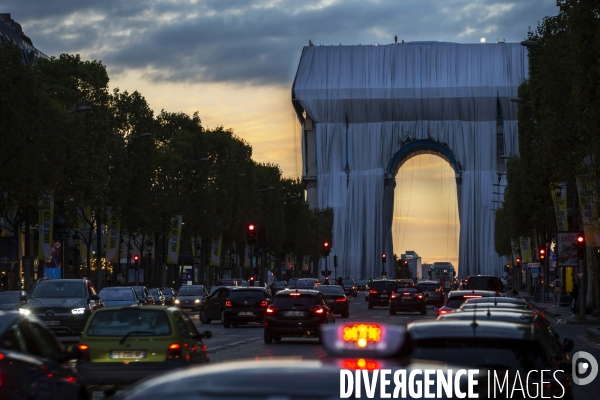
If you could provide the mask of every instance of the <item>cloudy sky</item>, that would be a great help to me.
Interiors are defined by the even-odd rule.
[[[291,87],[302,49],[310,40],[317,45],[389,44],[395,36],[404,41],[440,41],[475,44],[483,37],[489,42],[501,41],[518,42],[545,17],[557,13],[556,0],[104,0],[2,0],[0,12],[9,13],[39,50],[52,57],[62,53],[79,54],[86,60],[101,60],[108,70],[112,87],[130,91],[138,90],[157,113],[161,110],[191,113],[198,111],[205,127],[223,126],[229,128],[252,145],[255,161],[278,163],[286,177],[295,177],[301,175],[301,161],[299,153],[299,131],[291,107]],[[455,212],[444,202],[439,208],[448,212],[430,216],[432,207],[425,208],[425,216],[406,210],[407,200],[403,194],[396,220],[409,218],[415,222],[402,229],[420,229],[412,227],[419,221],[445,221],[440,231],[446,229]],[[430,189],[439,194],[440,188],[432,189],[427,177],[442,185],[440,177],[425,174],[425,178],[413,182],[410,197],[415,205],[431,197]],[[453,256],[418,250],[419,237],[409,231],[405,236],[403,249],[414,250],[424,256],[424,262],[456,258],[456,249]],[[439,170],[439,158],[424,156],[417,164],[420,171]],[[446,249],[448,236],[444,234],[443,243],[436,247]],[[410,162],[402,170],[411,168]]]

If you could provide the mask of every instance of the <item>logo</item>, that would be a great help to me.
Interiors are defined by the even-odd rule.
[[[572,359],[573,377],[573,382],[578,385],[586,385],[592,382],[596,377],[598,373],[598,364],[595,358],[591,354],[584,351],[579,351],[574,354]],[[581,359],[586,360],[581,362],[577,362]],[[585,378],[580,376],[588,374]]]
[[[53,310],[47,310],[45,314],[46,318],[50,319],[54,318],[55,314]]]

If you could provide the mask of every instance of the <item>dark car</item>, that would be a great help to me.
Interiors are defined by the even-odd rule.
[[[399,279],[397,280],[399,287],[411,287],[415,286],[415,284],[413,280],[411,279]]]
[[[368,281],[366,280],[357,280],[356,285],[357,285],[357,289],[358,291],[362,291],[366,290],[368,285]]]
[[[419,311],[421,315],[425,315],[427,311],[426,307],[427,305],[423,290],[418,286],[416,287],[399,287],[391,296],[389,302],[389,311],[390,315],[395,315],[397,311]]]
[[[158,288],[149,288],[149,290],[153,297],[155,301],[155,305],[166,305],[166,302],[165,297],[161,290]]]
[[[146,286],[132,286],[132,288],[136,294],[138,298],[138,303],[145,306],[148,305],[153,305],[155,304],[155,300],[149,290]]]
[[[389,307],[389,303],[390,299],[392,293],[396,291],[398,287],[398,282],[391,280],[372,280],[369,285],[368,303],[368,308],[371,309],[375,306],[382,306]]]
[[[291,278],[287,283],[287,288],[290,289],[295,289],[296,287],[296,282],[299,280],[295,278]]]
[[[490,275],[476,275],[474,276],[469,276],[466,281],[465,288],[467,290],[485,290],[494,291],[498,293],[503,293],[503,286],[500,279],[496,276]]]
[[[287,287],[287,283],[284,281],[275,281],[274,283],[273,281],[269,287],[271,295],[271,296],[275,296],[276,293],[281,290],[285,290]]]
[[[195,312],[200,311],[203,301],[208,297],[208,291],[204,285],[188,285],[184,286],[181,286],[178,292],[177,297],[174,302],[175,305],[184,311],[188,311]]]
[[[228,328],[231,326],[236,327],[241,324],[245,324],[255,322],[262,323],[264,318],[266,308],[271,303],[272,299],[268,291],[260,287],[254,288],[250,287],[246,288],[241,287],[239,288],[233,288],[230,292],[229,296],[225,301],[223,327]]]
[[[319,279],[311,278],[301,278],[297,280],[296,280],[294,288],[301,289],[311,289],[316,286],[320,286],[320,282],[317,280]]]
[[[79,400],[88,399],[85,383],[82,377],[68,361],[79,357],[79,351],[66,351],[61,343],[54,337],[45,324],[33,315],[16,311],[0,311],[0,399],[24,399],[39,400],[52,398],[70,400]]]
[[[435,306],[439,307],[443,306],[444,302],[444,295],[443,290],[438,281],[419,281],[416,286],[422,289],[425,298],[428,305],[432,304]]]
[[[236,286],[224,286],[222,287],[218,287],[213,293],[208,296],[201,302],[199,311],[200,315],[200,322],[204,324],[208,324],[212,322],[212,320],[220,320],[223,324],[225,321],[225,302],[229,297],[231,292]],[[179,293],[181,293],[182,288]]]
[[[271,305],[267,308],[264,320],[264,342],[268,344],[274,340],[279,342],[283,336],[308,337],[320,337],[320,333],[319,329],[321,325],[335,322],[335,317],[328,306],[323,294],[318,291],[312,290],[292,290],[288,289],[277,293]]]
[[[163,287],[161,290],[162,292],[165,297],[165,305],[174,305],[174,301],[176,297],[177,292],[173,289],[168,287]]]
[[[343,279],[342,282],[344,291],[347,296],[357,297],[358,293],[358,289],[356,284],[353,279]]]
[[[333,314],[340,314],[342,318],[349,318],[349,302],[347,297],[343,290],[340,286],[336,285],[321,285],[313,289],[322,293],[329,307]]]
[[[468,299],[474,298],[491,297],[497,297],[497,293],[493,291],[471,290],[472,291],[461,290],[456,291],[450,291],[447,296],[444,306],[438,309],[437,316],[449,313],[460,308],[463,303]]]
[[[116,307],[135,306],[139,305],[137,297],[135,293],[131,287],[124,287],[110,287],[104,288],[100,291],[99,296],[102,301],[106,307]]]
[[[520,323],[491,321],[483,318],[474,320],[473,318],[466,320],[456,320],[452,319],[415,321],[406,326],[413,348],[410,358],[458,364],[469,368],[486,369],[496,373],[501,380],[507,379],[508,383],[505,388],[508,392],[514,384],[527,385],[528,393],[544,385],[544,395],[550,397],[554,396],[564,399],[572,399],[572,379],[569,373],[571,364],[564,361],[562,350],[540,325],[526,320]],[[541,380],[541,370],[549,371]],[[527,381],[521,381],[521,376],[528,376]],[[529,371],[539,371],[530,376]]]
[[[5,311],[10,310],[19,310],[27,301],[27,296],[26,292],[22,291],[0,291],[0,309]]]
[[[39,282],[33,290],[30,297],[24,307],[46,324],[55,335],[62,337],[80,336],[87,320],[93,311],[104,306],[91,281],[84,279],[53,279]]]

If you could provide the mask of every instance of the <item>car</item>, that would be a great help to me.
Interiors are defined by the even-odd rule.
[[[290,289],[295,289],[296,287],[296,282],[299,280],[296,278],[290,278],[287,283],[287,288]]]
[[[319,286],[320,284],[319,280],[314,278],[301,278],[296,280],[294,288],[301,289],[311,289],[316,286]]]
[[[279,342],[283,336],[320,338],[320,332],[319,330],[321,325],[335,322],[335,318],[328,305],[322,293],[316,290],[300,289],[287,289],[277,293],[273,300],[273,302],[266,310],[264,321],[264,329],[263,336],[265,344],[269,344],[274,341]]]
[[[102,301],[106,307],[110,307],[117,306],[121,307],[126,306],[138,306],[139,304],[137,297],[134,291],[131,287],[119,286],[115,287],[108,287],[104,288],[99,292],[99,296]]]
[[[490,275],[475,275],[473,276],[468,276],[466,281],[465,288],[467,290],[489,290],[497,292],[498,294],[503,293],[503,287],[501,282],[498,276]]]
[[[390,299],[392,293],[397,290],[398,286],[397,282],[393,280],[372,280],[369,285],[368,304],[368,308],[371,309],[375,306],[382,306],[389,307],[389,303]]]
[[[416,285],[412,279],[397,279],[397,280],[399,287],[411,287]]]
[[[399,287],[396,291],[391,294],[389,302],[389,315],[396,315],[396,311],[419,311],[421,315],[425,315],[427,312],[427,302],[423,290],[418,286],[414,287]]]
[[[52,398],[68,400],[87,400],[88,396],[83,378],[70,361],[78,358],[80,353],[76,348],[66,350],[41,320],[30,313],[10,310],[0,312],[0,399],[26,399],[39,400]]]
[[[275,296],[276,293],[281,290],[285,290],[287,287],[287,283],[284,281],[273,281],[269,287],[271,295],[271,296]]]
[[[177,292],[172,288],[167,287],[163,287],[161,290],[163,294],[165,297],[165,305],[174,305],[174,301],[176,298]]]
[[[132,286],[132,288],[136,294],[138,298],[138,302],[139,304],[144,306],[149,305],[153,305],[155,304],[155,300],[148,288],[145,286]]]
[[[224,306],[224,317],[223,324],[224,328],[235,327],[241,324],[246,324],[255,322],[262,324],[267,306],[271,304],[272,298],[268,290],[258,287],[235,287],[230,290],[229,295],[225,301]]]
[[[329,307],[333,314],[340,314],[342,318],[349,318],[349,301],[344,291],[340,286],[336,285],[331,285],[327,286],[323,285],[319,285],[313,289],[322,293]]]
[[[208,297],[208,291],[204,285],[185,285],[180,288],[177,294],[177,297],[174,301],[174,305],[185,311],[195,312],[199,312],[202,306],[203,301]]]
[[[362,291],[367,290],[368,282],[367,280],[362,279],[356,281],[358,291]]]
[[[414,359],[453,363],[469,368],[487,369],[501,380],[507,379],[506,391],[515,384],[527,386],[528,392],[544,385],[544,396],[568,399],[572,399],[572,379],[570,375],[570,362],[565,362],[561,354],[561,349],[554,346],[552,340],[541,325],[526,320],[520,323],[494,321],[483,319],[472,318],[465,320],[448,319],[415,321],[407,324],[408,336],[413,348],[410,357]],[[541,375],[543,370],[548,371],[546,376]]]
[[[57,336],[65,339],[79,336],[83,330],[85,324],[94,311],[104,307],[103,303],[95,290],[93,283],[86,279],[52,279],[38,282],[23,308],[35,315]]]
[[[405,328],[398,326],[370,323],[322,324],[321,335],[326,356],[319,359],[280,358],[236,360],[171,372],[150,378],[132,385],[120,395],[120,400],[177,399],[195,400],[214,399],[312,399],[369,398],[378,399],[394,397],[400,399],[400,394],[391,396],[394,389],[393,379],[388,380],[389,385],[383,387],[379,378],[372,387],[372,394],[367,396],[364,390],[358,393],[353,390],[342,370],[357,374],[362,370],[366,373],[378,369],[390,369],[389,378],[399,371],[410,377],[410,386],[406,384],[401,397],[406,399],[423,398],[421,389],[426,385],[423,370],[458,371],[458,367],[452,364],[413,360],[407,357],[397,358],[405,346]],[[465,397],[468,381],[466,374],[455,377],[457,387],[464,390],[461,396],[448,396],[454,398]],[[472,376],[478,382],[488,382],[485,370]],[[480,390],[474,391],[481,398],[487,398],[483,383]]]
[[[447,296],[445,303],[442,307],[437,310],[437,316],[448,313],[458,309],[466,300],[471,298],[492,297],[497,297],[497,293],[495,291],[475,290],[468,291],[464,290],[458,290],[456,291],[450,291]]]
[[[428,305],[432,304],[435,306],[439,307],[443,306],[444,302],[444,293],[439,281],[422,280],[417,282],[417,286],[423,290],[424,296]]]
[[[358,293],[357,285],[356,284],[353,279],[343,279],[342,282],[344,291],[347,296],[357,297]]]
[[[27,293],[23,291],[0,291],[0,310],[19,310],[27,301]]]
[[[178,368],[208,363],[210,359],[203,340],[212,337],[211,331],[199,333],[194,324],[181,310],[175,307],[153,306],[144,307],[122,307],[106,308],[95,312],[85,325],[78,347],[82,354],[81,358],[77,363],[77,369],[84,378],[88,387],[104,390],[106,395],[120,389],[152,374]]]
[[[220,322],[224,324],[225,320],[225,304],[230,295],[231,291],[238,286],[222,286],[224,287],[219,287],[211,294],[204,299],[200,304],[199,312],[200,322],[204,324],[210,324],[214,320],[220,320]],[[179,293],[181,294],[181,288]]]
[[[165,305],[165,297],[161,290],[158,288],[149,288],[149,290],[153,297],[155,301],[155,305]]]

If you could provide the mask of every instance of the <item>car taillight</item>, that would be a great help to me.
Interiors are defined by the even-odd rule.
[[[310,311],[314,312],[316,314],[323,314],[325,310],[324,309],[322,306],[318,306],[311,309]]]
[[[225,303],[225,307],[230,307],[232,306],[232,302],[228,299],[226,299]]]
[[[348,300],[345,298],[339,298],[334,301],[336,302],[345,302]]]
[[[89,346],[85,344],[79,344],[78,347],[81,353],[81,359],[84,360],[90,360],[89,351]]]
[[[260,304],[261,307],[264,307],[268,306],[268,301],[266,300],[262,300]]]
[[[167,357],[168,358],[181,358],[181,345],[178,343],[173,343],[168,346]]]
[[[419,299],[423,299],[423,295],[419,293],[419,294],[414,295],[415,298]]]
[[[438,316],[441,315],[448,313],[449,313],[452,311],[450,310],[439,309],[437,313]]]
[[[270,306],[268,308],[267,306],[266,313],[269,314],[274,314],[278,309],[276,307]]]
[[[394,299],[398,297],[397,296],[395,293],[392,293],[390,297],[392,298],[390,299]]]
[[[371,294],[377,294],[378,292],[378,291],[374,289],[370,289],[369,292]]]

